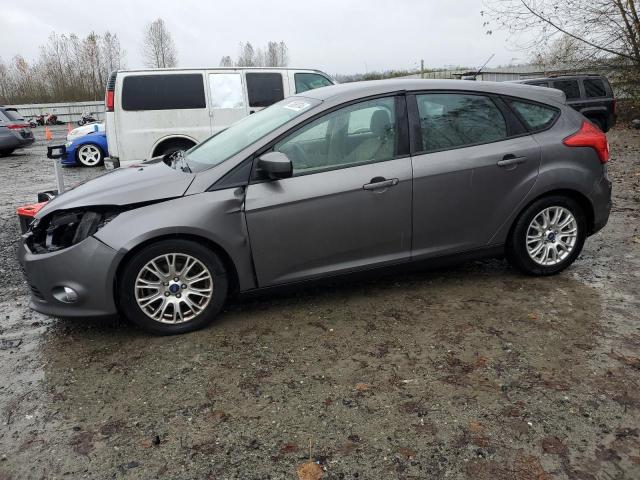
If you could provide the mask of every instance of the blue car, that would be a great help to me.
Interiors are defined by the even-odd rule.
[[[62,157],[62,165],[73,166],[79,165],[87,167],[95,167],[103,164],[104,158],[109,155],[106,134],[104,131],[96,131],[74,139],[65,143],[66,151],[66,155]]]

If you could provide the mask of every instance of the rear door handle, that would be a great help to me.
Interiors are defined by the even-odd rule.
[[[363,185],[363,190],[374,190],[386,188],[394,186],[399,183],[399,178],[387,179],[383,177],[375,177],[371,179],[370,183]]]
[[[527,158],[527,157],[523,156],[517,157],[515,155],[509,154],[510,155],[505,155],[502,160],[498,161],[497,164],[500,167],[504,167],[513,166],[526,162]]]

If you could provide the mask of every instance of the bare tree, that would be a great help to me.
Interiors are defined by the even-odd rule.
[[[578,42],[585,58],[593,62],[614,61],[621,65],[631,66],[640,71],[640,19],[637,12],[640,5],[640,0],[484,0],[485,8],[481,13],[486,19],[484,24],[488,34],[492,33],[493,26],[517,35],[521,47],[528,48],[538,45],[548,46],[559,37],[563,35]]]
[[[177,56],[175,47],[170,33],[167,28],[163,19],[159,18],[147,26],[144,36],[143,47],[143,54],[146,67],[153,68],[169,68],[177,66]]]
[[[236,66],[243,67],[251,67],[255,66],[255,51],[250,41],[245,43],[240,43],[239,53],[238,58],[236,62]]]
[[[288,65],[289,60],[288,49],[284,41],[277,42],[273,41],[269,41],[265,48],[259,47],[254,47],[250,42],[240,43],[238,56],[234,66],[240,67],[284,67]],[[221,66],[232,66],[230,57],[224,56],[221,61]]]
[[[223,67],[233,67],[233,61],[230,56],[223,56],[220,61],[220,66]]]

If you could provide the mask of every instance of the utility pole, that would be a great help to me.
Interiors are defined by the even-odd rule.
[[[420,70],[421,74],[421,79],[424,79],[424,61],[425,60],[421,59],[421,66]]]

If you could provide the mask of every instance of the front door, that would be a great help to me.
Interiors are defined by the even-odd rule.
[[[468,251],[491,245],[492,238],[503,224],[517,209],[520,203],[533,186],[537,178],[540,161],[540,147],[530,135],[523,134],[523,127],[516,128],[512,125],[513,117],[505,117],[498,105],[507,106],[487,95],[455,93],[427,93],[415,96],[420,124],[413,131],[420,132],[417,139],[418,151],[412,158],[414,177],[413,212],[413,257],[417,259]]]
[[[293,162],[294,172],[291,178],[269,181],[259,180],[248,187],[245,204],[246,216],[254,262],[260,287],[269,286],[408,260],[411,248],[411,206],[412,184],[411,160],[404,150],[406,128],[398,128],[407,118],[396,113],[396,102],[404,102],[404,97],[390,97],[371,100],[341,108],[302,127],[274,145],[274,150],[285,153]]]

